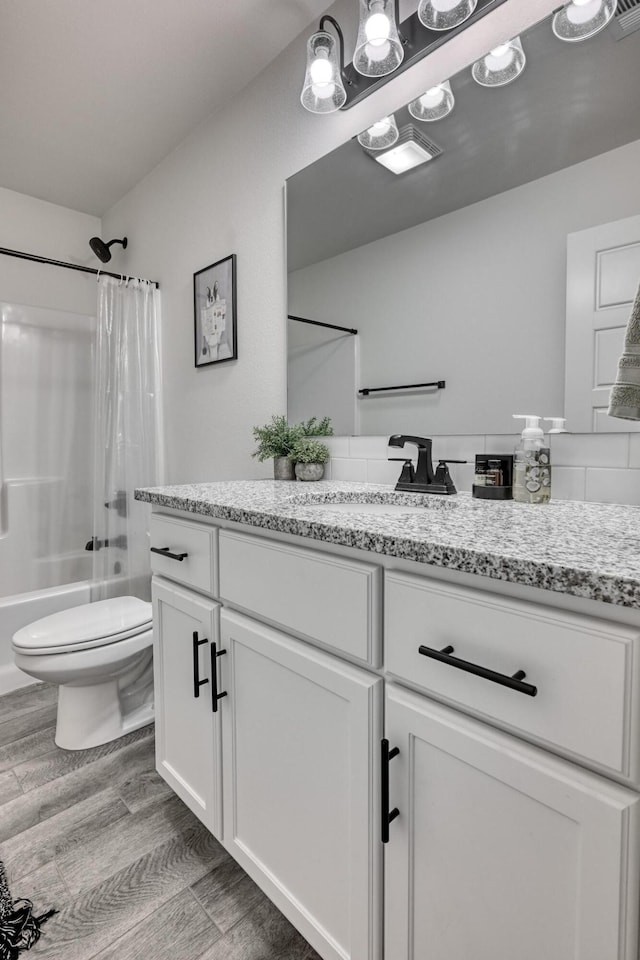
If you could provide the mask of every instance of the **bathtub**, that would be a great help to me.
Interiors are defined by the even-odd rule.
[[[20,628],[36,620],[61,610],[90,602],[91,596],[91,583],[85,580],[46,589],[0,598],[0,695],[23,686],[34,683],[33,678],[24,673],[14,665],[11,641],[13,634]]]

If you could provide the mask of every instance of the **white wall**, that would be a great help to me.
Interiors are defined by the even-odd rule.
[[[99,266],[88,245],[90,237],[100,234],[101,222],[98,218],[2,188],[0,188],[0,247],[21,251],[81,265]],[[65,310],[95,316],[97,300],[95,276],[34,263],[0,255],[0,301]]]
[[[327,290],[345,318],[359,330],[362,386],[379,386],[444,379],[448,387],[434,394],[369,398],[360,402],[360,425],[363,434],[419,433],[452,434],[510,433],[513,429],[511,414],[521,411],[560,416],[564,409],[564,361],[566,301],[566,234],[640,213],[640,145],[638,141],[494,197],[295,272],[289,275],[289,308],[298,315],[325,318]]]
[[[511,0],[435,52],[424,62],[395,79],[354,109],[327,117],[315,117],[302,110],[298,98],[304,66],[306,32],[291,45],[226,108],[207,121],[106,215],[103,228],[109,236],[129,235],[130,247],[116,262],[132,273],[160,280],[163,297],[163,361],[169,482],[266,476],[270,468],[250,458],[253,447],[251,427],[286,409],[286,286],[283,183],[290,176],[435,83],[468,65],[505,36],[513,36],[552,11],[556,0]],[[193,364],[192,274],[234,251],[238,256],[238,361],[194,370]],[[331,10],[345,27],[347,51],[352,51],[355,10],[352,0],[340,0]]]
[[[348,435],[360,432],[356,424],[357,359],[358,341],[356,336],[289,320],[288,339],[287,385],[287,410],[289,422],[305,421],[314,416],[319,417],[330,416],[335,433]]]

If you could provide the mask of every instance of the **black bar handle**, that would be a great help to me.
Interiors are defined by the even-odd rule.
[[[357,392],[363,396],[368,396],[373,393],[379,393],[391,391],[397,391],[410,390],[422,388],[430,388],[445,389],[446,383],[445,379],[435,381],[384,387],[372,388],[362,388]]]
[[[153,552],[165,557],[181,562],[188,557],[188,553],[173,553],[169,547],[158,548],[156,547],[151,547],[149,552]]]
[[[511,676],[503,674],[462,659],[450,655],[454,652],[453,646],[447,646],[441,650],[436,650],[421,644],[418,649],[419,654],[447,664],[456,668],[491,681],[532,697],[536,696],[538,691],[537,687],[529,683],[522,682],[527,675],[523,670],[519,670]]]
[[[194,698],[199,698],[200,694],[199,690],[200,686],[208,683],[209,679],[200,679],[199,674],[199,647],[203,644],[207,643],[207,639],[200,640],[198,637],[198,632],[194,631],[192,636],[193,648],[193,676]]]
[[[397,807],[389,812],[389,761],[399,754],[399,748],[395,747],[390,750],[388,739],[381,739],[381,843],[389,843],[389,824],[400,815]]]
[[[217,658],[227,653],[225,649],[218,651],[216,642],[211,642],[211,662],[212,684],[212,712],[217,713],[218,711],[218,700],[219,700],[227,696],[227,692],[225,691],[218,693],[217,677],[217,666],[216,664]]]

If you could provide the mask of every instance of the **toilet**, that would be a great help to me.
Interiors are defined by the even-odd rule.
[[[16,666],[35,679],[59,685],[55,742],[59,747],[69,750],[82,750],[112,741],[153,721],[154,715],[153,688],[152,605],[136,597],[126,596],[86,604],[56,613],[31,623],[14,634],[12,644]]]

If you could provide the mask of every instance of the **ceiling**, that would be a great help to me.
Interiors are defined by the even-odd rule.
[[[184,139],[188,133],[244,87],[326,8],[327,0],[270,0],[266,17],[264,1],[255,0],[67,0],[0,0],[0,186],[100,217]]]
[[[442,156],[403,175],[395,176],[364,153],[355,137],[287,181],[287,213],[288,270],[296,270],[464,207],[640,138],[640,31],[617,41],[610,29],[583,43],[563,43],[553,36],[548,18],[522,37],[528,63],[523,74],[512,84],[493,91],[476,85],[467,69],[451,81],[457,104],[448,118],[430,124],[412,120],[406,108],[395,113],[399,127],[412,121],[419,131],[443,149]]]

